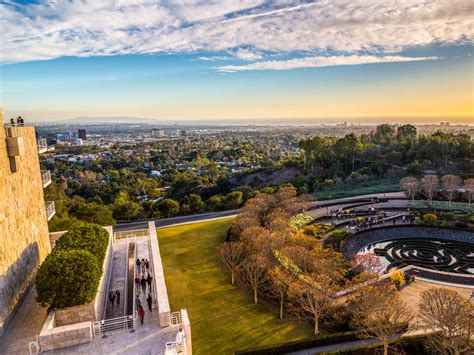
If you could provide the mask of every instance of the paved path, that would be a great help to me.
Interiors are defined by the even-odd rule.
[[[125,302],[126,282],[126,274],[128,270],[127,247],[127,239],[118,239],[113,245],[113,255],[110,279],[108,288],[109,292],[117,290],[120,292],[120,303],[118,306],[116,302],[112,305],[107,296],[106,315],[106,319],[121,317],[125,315],[125,310],[126,306]]]
[[[39,306],[35,299],[36,292],[34,286],[28,294],[9,325],[4,335],[0,340],[0,354],[29,354],[28,347],[28,343],[34,340],[36,335],[40,333],[42,327],[47,315],[46,309]]]

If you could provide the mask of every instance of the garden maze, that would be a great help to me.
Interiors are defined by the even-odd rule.
[[[400,239],[391,241],[382,248],[375,248],[373,253],[386,259],[389,263],[387,270],[394,268],[399,268],[411,265],[424,267],[441,271],[448,272],[474,275],[474,245],[469,243],[438,240],[428,240]]]

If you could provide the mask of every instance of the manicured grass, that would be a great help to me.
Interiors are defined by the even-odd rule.
[[[230,284],[230,276],[218,256],[216,248],[224,240],[227,230],[233,219],[229,218],[187,225],[165,228],[157,230],[164,267],[166,281],[172,312],[187,307],[191,323],[192,331],[193,354],[231,354],[238,350],[309,338],[313,327],[307,323],[294,320],[278,320],[278,310],[272,305],[262,302],[257,305],[253,304],[250,292],[242,287],[236,288]]]
[[[341,188],[336,190],[336,189],[321,191],[315,193],[317,200],[325,200],[341,198],[350,197],[369,194],[395,192],[400,191],[400,186],[398,182],[379,181],[372,181],[360,185],[344,186]]]

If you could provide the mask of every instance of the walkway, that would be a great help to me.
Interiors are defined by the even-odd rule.
[[[127,239],[118,239],[113,245],[113,255],[110,279],[108,287],[109,292],[119,290],[120,294],[120,304],[118,307],[116,301],[112,304],[107,297],[106,314],[105,318],[107,319],[120,317],[125,315],[126,303],[125,305],[126,279],[126,274],[128,270],[127,247]]]
[[[0,340],[0,354],[28,354],[28,343],[34,340],[36,335],[40,333],[42,327],[47,315],[46,309],[41,307],[35,300],[36,292],[34,286],[29,292],[25,298],[7,329],[4,335]]]

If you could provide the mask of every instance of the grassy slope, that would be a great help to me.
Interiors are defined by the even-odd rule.
[[[311,326],[306,323],[293,320],[281,321],[277,319],[277,310],[274,306],[266,304],[252,304],[250,293],[243,289],[237,289],[230,284],[229,274],[217,256],[216,248],[223,240],[232,219],[223,219],[208,222],[158,229],[158,235],[163,262],[171,308],[173,312],[182,308],[188,309],[192,328],[193,352],[197,354],[230,354],[237,350],[311,337]]]

